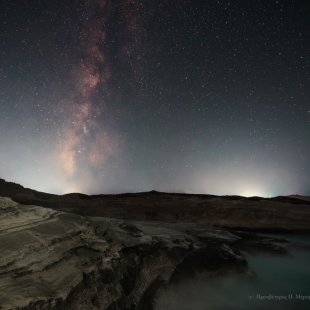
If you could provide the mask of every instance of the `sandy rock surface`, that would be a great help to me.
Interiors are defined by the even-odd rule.
[[[234,250],[226,243],[215,244],[207,235],[200,239],[196,236],[185,232],[190,227],[166,227],[108,218],[88,217],[31,205],[21,205],[8,198],[0,197],[0,301],[1,309],[121,309],[152,309],[154,301],[159,291],[171,283],[176,283],[185,277],[191,276],[208,277],[233,271],[243,274],[247,272],[247,263],[238,251]],[[239,239],[227,232],[232,239]]]
[[[153,309],[158,294],[172,285],[179,283],[189,277],[207,279],[211,277],[233,273],[246,277],[252,275],[241,252],[261,251],[281,255],[286,255],[290,246],[299,246],[284,239],[258,235],[248,230],[298,230],[307,231],[310,227],[310,202],[290,197],[277,197],[269,199],[258,197],[223,196],[175,194],[153,192],[132,194],[89,196],[77,193],[60,196],[38,192],[0,179],[0,310],[27,310],[33,309],[58,310],[110,310],[127,309],[136,310]]]

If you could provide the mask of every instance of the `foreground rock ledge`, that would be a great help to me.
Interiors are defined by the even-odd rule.
[[[0,197],[0,309],[58,309],[71,310],[104,309],[152,309],[157,295],[162,289],[187,277],[208,277],[232,272],[247,275],[247,263],[238,251],[232,249],[226,242],[214,243],[214,234],[210,233],[211,239],[205,235],[203,239],[183,231],[146,224],[101,217],[85,217],[76,214],[61,212],[46,208],[30,205],[21,205],[8,198]],[[234,241],[241,238],[222,231],[219,238],[228,241]]]

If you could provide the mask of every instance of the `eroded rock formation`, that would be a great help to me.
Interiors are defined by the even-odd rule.
[[[0,179],[0,212],[0,310],[27,310],[34,309],[59,310],[84,310],[153,309],[154,302],[161,291],[189,277],[207,279],[211,277],[233,273],[245,277],[252,277],[253,273],[248,269],[246,261],[242,255],[242,251],[265,251],[283,256],[291,244],[284,239],[261,236],[249,231],[239,231],[238,227],[255,230],[310,230],[310,202],[288,197],[277,197],[270,199],[255,197],[195,195],[160,193],[153,191],[149,193],[89,196],[77,193],[60,196],[38,192]]]
[[[109,218],[89,217],[54,210],[31,205],[21,205],[8,198],[0,197],[0,221],[1,225],[0,238],[0,301],[1,309],[72,309],[76,310],[99,309],[151,309],[158,292],[169,284],[178,283],[181,279],[192,276],[199,277],[207,277],[234,271],[244,274],[247,272],[247,264],[243,257],[226,243],[213,243],[183,231],[157,226],[158,227]]]

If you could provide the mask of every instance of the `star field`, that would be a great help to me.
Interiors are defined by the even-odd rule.
[[[4,0],[1,7],[0,56],[0,177],[39,190],[52,193],[83,192],[88,194],[134,192],[152,190],[195,193],[273,196],[295,194],[310,195],[310,24],[309,20],[310,6],[306,1],[162,1],[95,0],[91,1],[14,1]]]

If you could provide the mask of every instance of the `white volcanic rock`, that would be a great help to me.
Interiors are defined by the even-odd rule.
[[[167,227],[159,227],[115,219],[83,216],[31,205],[21,205],[8,198],[0,197],[0,310],[33,309],[82,310],[93,309],[152,309],[153,302],[160,290],[186,276],[192,275],[206,277],[234,270],[245,274],[247,270],[247,264],[239,252],[222,242],[218,244],[212,243],[217,237],[213,234],[209,241],[207,233],[202,238],[186,233],[187,226],[180,230]],[[219,238],[237,240],[241,238],[228,233],[218,233]],[[197,233],[203,234],[201,228]]]

